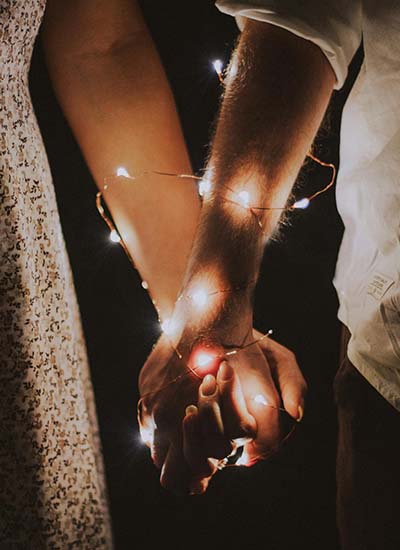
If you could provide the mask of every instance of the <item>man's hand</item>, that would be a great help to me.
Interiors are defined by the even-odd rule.
[[[140,419],[142,435],[151,449],[153,461],[161,470],[161,484],[174,492],[186,492],[201,493],[205,491],[212,476],[217,470],[218,462],[230,454],[238,444],[246,443],[241,463],[249,465],[269,455],[278,447],[281,440],[279,413],[281,401],[273,380],[277,382],[285,408],[296,420],[302,416],[306,386],[293,354],[281,345],[266,338],[240,351],[221,363],[216,378],[208,373],[201,382],[176,355],[166,337],[162,337],[143,368],[140,379],[140,386],[142,398]],[[260,339],[261,334],[254,332],[254,340]]]
[[[207,453],[214,452],[205,444],[206,436],[215,430],[208,415],[203,412],[212,409],[216,419],[220,418],[224,426],[224,434],[227,439],[239,430],[242,423],[247,421],[247,416],[250,412],[257,422],[257,435],[253,440],[239,442],[245,445],[239,464],[249,466],[273,453],[279,446],[284,435],[281,431],[279,413],[283,408],[296,422],[302,419],[304,408],[304,399],[307,387],[294,355],[289,349],[268,338],[263,338],[257,345],[269,362],[267,370],[274,380],[282,401],[281,406],[276,399],[276,389],[268,384],[268,373],[260,383],[254,384],[254,374],[246,368],[245,363],[238,363],[234,368],[225,361],[220,367],[216,380],[205,379],[199,390],[198,408],[191,406],[187,408],[183,425],[184,431],[184,455],[193,472],[193,481],[191,487],[193,493],[200,494],[206,491],[211,476],[202,475],[201,464],[203,464]],[[214,392],[206,398],[202,395],[205,382],[208,388],[213,387]],[[254,330],[255,339],[259,339],[262,335]],[[255,393],[255,388],[265,393]],[[245,407],[243,407],[243,397],[245,402]]]

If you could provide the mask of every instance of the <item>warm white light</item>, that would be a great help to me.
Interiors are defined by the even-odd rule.
[[[154,431],[152,430],[141,428],[140,431],[140,436],[143,443],[148,447],[152,447],[153,443],[154,435]]]
[[[247,450],[243,450],[243,453],[235,463],[236,466],[248,466],[250,462],[248,455],[246,451]]]
[[[220,76],[222,74],[223,64],[221,60],[217,59],[212,62],[212,64],[216,73]]]
[[[196,364],[196,367],[206,367],[210,365],[216,357],[206,352],[199,352],[196,356],[195,360]]]
[[[118,167],[117,170],[117,176],[130,177],[128,171],[123,167]]]
[[[119,243],[121,240],[121,238],[117,231],[115,229],[110,232],[110,240],[115,243]]]
[[[250,196],[248,191],[243,190],[238,193],[237,196],[241,205],[247,208],[249,207],[249,204]]]
[[[168,329],[171,322],[171,319],[165,319],[165,320],[160,323],[160,324],[162,331],[168,334]]]
[[[141,284],[142,288],[146,290],[148,290],[149,286],[147,282],[148,281],[144,281],[144,279]]]
[[[210,181],[206,179],[202,179],[199,183],[198,189],[199,195],[203,197],[206,194],[210,192],[211,188],[211,183]]]
[[[298,209],[305,209],[309,206],[310,202],[311,201],[307,198],[303,198],[293,204],[293,208]]]
[[[178,324],[174,319],[168,318],[163,321],[162,321],[160,325],[162,330],[167,336],[171,337],[175,335],[178,329]]]
[[[265,405],[263,406],[268,406],[268,403],[264,395],[260,394],[259,394],[254,397],[254,402],[256,402],[258,404]]]
[[[199,288],[192,293],[190,297],[197,308],[203,308],[207,303],[208,299],[208,295],[205,289]]]

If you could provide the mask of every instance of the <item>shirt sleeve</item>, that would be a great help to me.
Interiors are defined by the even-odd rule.
[[[361,42],[362,33],[361,0],[240,0],[217,0],[216,5],[220,11],[236,17],[240,29],[243,25],[243,18],[248,18],[266,22],[278,26],[314,43],[319,46],[331,65],[336,77],[335,89],[340,89],[345,81],[350,63]]]

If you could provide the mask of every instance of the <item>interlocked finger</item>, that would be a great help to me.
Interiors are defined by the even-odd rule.
[[[225,360],[221,365],[218,372],[217,379],[220,396],[220,404],[222,415],[225,435],[230,439],[235,441],[241,445],[255,437],[257,430],[257,425],[255,419],[248,411],[245,401],[239,378],[232,367]]]
[[[229,438],[224,432],[224,425],[222,420],[221,411],[219,403],[219,394],[215,377],[211,375],[207,375],[200,386],[198,400],[200,429],[203,439],[203,444],[204,454],[208,457],[220,459],[224,458],[232,452],[233,446]]]

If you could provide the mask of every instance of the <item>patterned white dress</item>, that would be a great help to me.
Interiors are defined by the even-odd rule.
[[[0,548],[21,550],[64,549],[74,548],[104,550],[112,547],[102,462],[94,402],[81,326],[71,273],[62,233],[51,176],[41,136],[33,110],[28,89],[28,74],[33,46],[45,8],[45,0],[0,0],[0,332]]]

